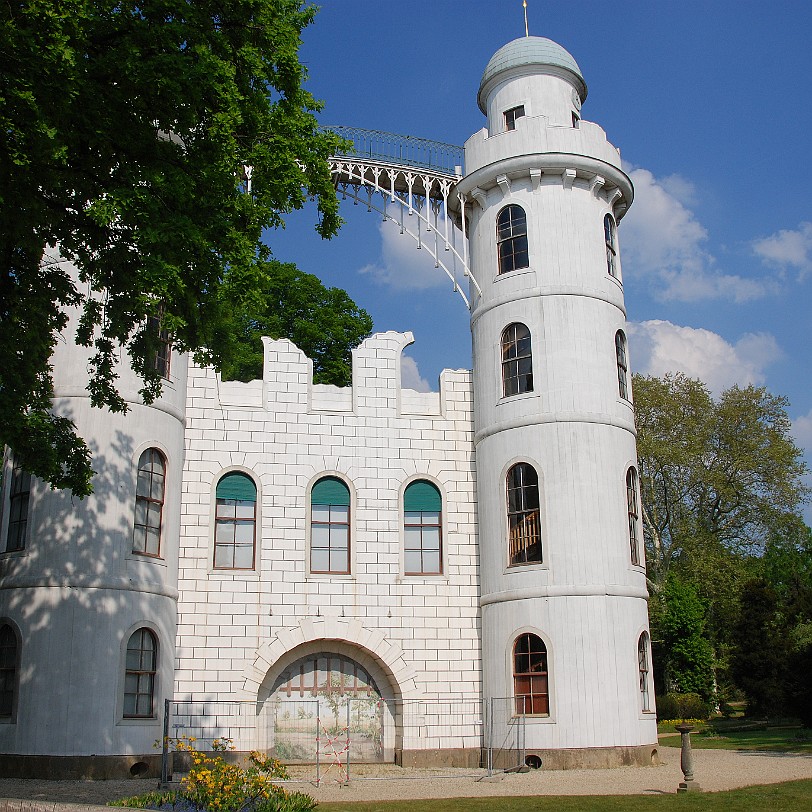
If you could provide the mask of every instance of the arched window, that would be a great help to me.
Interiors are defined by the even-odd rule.
[[[509,530],[509,565],[537,563],[542,561],[542,549],[540,527],[540,504],[537,472],[532,465],[525,463],[518,463],[509,470],[507,476],[507,507]]]
[[[5,549],[7,552],[24,550],[27,538],[27,532],[28,514],[31,485],[31,476],[15,460],[12,465],[9,494],[9,517]]]
[[[549,699],[547,649],[540,637],[531,633],[523,633],[515,640],[513,651],[513,669],[515,708],[516,715],[549,715]]]
[[[153,632],[146,628],[136,629],[129,639],[126,652],[124,699],[123,714],[125,718],[152,718],[154,714],[155,694],[157,666],[157,639]]]
[[[512,323],[503,331],[501,341],[502,361],[503,395],[507,397],[525,392],[533,391],[532,353],[530,330],[522,323]]]
[[[640,636],[638,643],[638,656],[639,686],[641,697],[641,709],[644,711],[650,711],[649,688],[649,640],[647,632],[643,632]]]
[[[166,466],[163,454],[157,448],[148,448],[141,454],[138,466],[133,543],[133,552],[156,557],[160,555],[162,516],[164,501]]]
[[[623,332],[618,330],[615,337],[615,341],[619,394],[622,399],[630,400],[630,395],[628,381],[628,367],[626,343],[626,338]]]
[[[230,569],[253,569],[255,561],[255,539],[257,491],[254,481],[244,473],[234,472],[225,475],[219,480],[216,490],[215,539],[214,552],[214,567]]]
[[[311,491],[311,572],[319,573],[349,574],[349,563],[350,519],[350,492],[345,483],[336,477],[325,477],[316,482]]]
[[[604,230],[606,254],[607,268],[609,274],[617,279],[617,269],[616,258],[617,254],[616,241],[616,227],[614,219],[610,214],[606,214],[604,220]]]
[[[638,528],[639,517],[637,475],[635,468],[631,467],[627,470],[626,481],[627,508],[631,563],[638,566],[640,562],[639,551]]]
[[[0,626],[0,718],[9,718],[13,716],[18,673],[18,653],[17,638],[11,624],[5,623]]]
[[[153,367],[163,378],[168,379],[169,378],[171,363],[171,337],[168,330],[162,327],[162,315],[159,317],[149,317],[149,327],[153,332],[157,341],[157,345],[153,359]]]
[[[416,481],[408,485],[404,494],[404,571],[406,575],[440,574],[442,570],[441,520],[442,514],[442,499],[439,491],[432,483],[425,481]]]
[[[527,233],[527,224],[525,211],[519,205],[509,205],[502,209],[498,215],[497,228],[498,270],[500,274],[529,266],[529,257]]]

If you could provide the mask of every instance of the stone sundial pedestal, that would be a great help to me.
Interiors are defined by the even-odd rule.
[[[701,787],[694,781],[691,743],[690,736],[693,726],[683,723],[674,727],[681,734],[681,757],[680,764],[684,778],[678,787],[678,793],[689,792],[696,792],[701,791]]]

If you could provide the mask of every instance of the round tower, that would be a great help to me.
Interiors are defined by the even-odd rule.
[[[626,348],[624,299],[616,227],[634,197],[632,184],[621,168],[620,156],[599,126],[580,119],[587,88],[577,63],[565,49],[546,38],[524,37],[505,45],[488,61],[477,99],[489,125],[465,143],[465,175],[457,189],[466,199],[472,272],[483,289],[472,310],[476,452],[481,578],[484,696],[493,699],[490,723],[495,731],[521,728],[526,750],[551,766],[650,762],[657,740],[649,650],[647,600],[637,484],[634,417]]]
[[[94,492],[83,501],[24,475],[24,509],[8,511],[27,519],[13,529],[7,516],[0,527],[0,620],[15,633],[17,668],[11,713],[0,720],[0,749],[4,774],[62,778],[73,775],[100,777],[159,774],[159,760],[153,743],[162,737],[163,699],[172,697],[175,658],[181,482],[184,460],[184,409],[186,397],[187,357],[172,353],[168,341],[162,344],[154,362],[164,377],[162,396],[147,407],[139,394],[141,383],[124,356],[118,366],[118,389],[129,408],[125,415],[91,407],[86,385],[90,351],[73,342],[80,313],[75,309],[52,358],[54,382],[53,411],[72,420],[92,451]],[[13,494],[19,477],[7,453],[4,481],[6,505],[21,497]]]

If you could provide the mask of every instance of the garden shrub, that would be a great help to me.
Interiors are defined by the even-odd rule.
[[[697,693],[669,693],[656,698],[657,717],[659,721],[685,719],[692,719],[707,720],[710,714],[710,707]]]
[[[189,772],[181,781],[181,787],[177,792],[149,793],[145,796],[120,801],[115,805],[166,810],[170,812],[310,812],[317,804],[308,794],[290,791],[273,783],[274,779],[285,779],[289,776],[284,765],[277,760],[254,751],[249,754],[247,766],[227,762],[223,755],[234,749],[229,739],[215,739],[212,743],[213,754],[198,751],[194,737],[170,740],[173,749],[185,754],[190,760]]]
[[[676,695],[672,693],[656,696],[656,711],[658,721],[673,720],[680,718],[676,700]]]

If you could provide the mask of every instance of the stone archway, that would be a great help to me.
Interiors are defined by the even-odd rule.
[[[395,717],[391,686],[379,669],[370,667],[369,656],[336,641],[323,641],[321,645],[307,644],[288,653],[267,676],[258,696],[268,730],[269,743],[275,756],[285,761],[313,761],[318,746],[320,759],[328,762],[348,749],[351,762],[389,762],[393,760],[396,737]]]
[[[329,760],[332,751],[349,747],[350,760],[356,762],[393,761],[396,748],[401,746],[399,730],[402,699],[415,696],[414,674],[404,661],[402,651],[384,639],[381,633],[365,629],[360,623],[326,619],[321,621],[303,621],[298,628],[278,633],[276,638],[259,649],[250,673],[246,674],[244,692],[257,702],[265,749],[285,761],[315,761],[317,749],[321,760]]]

